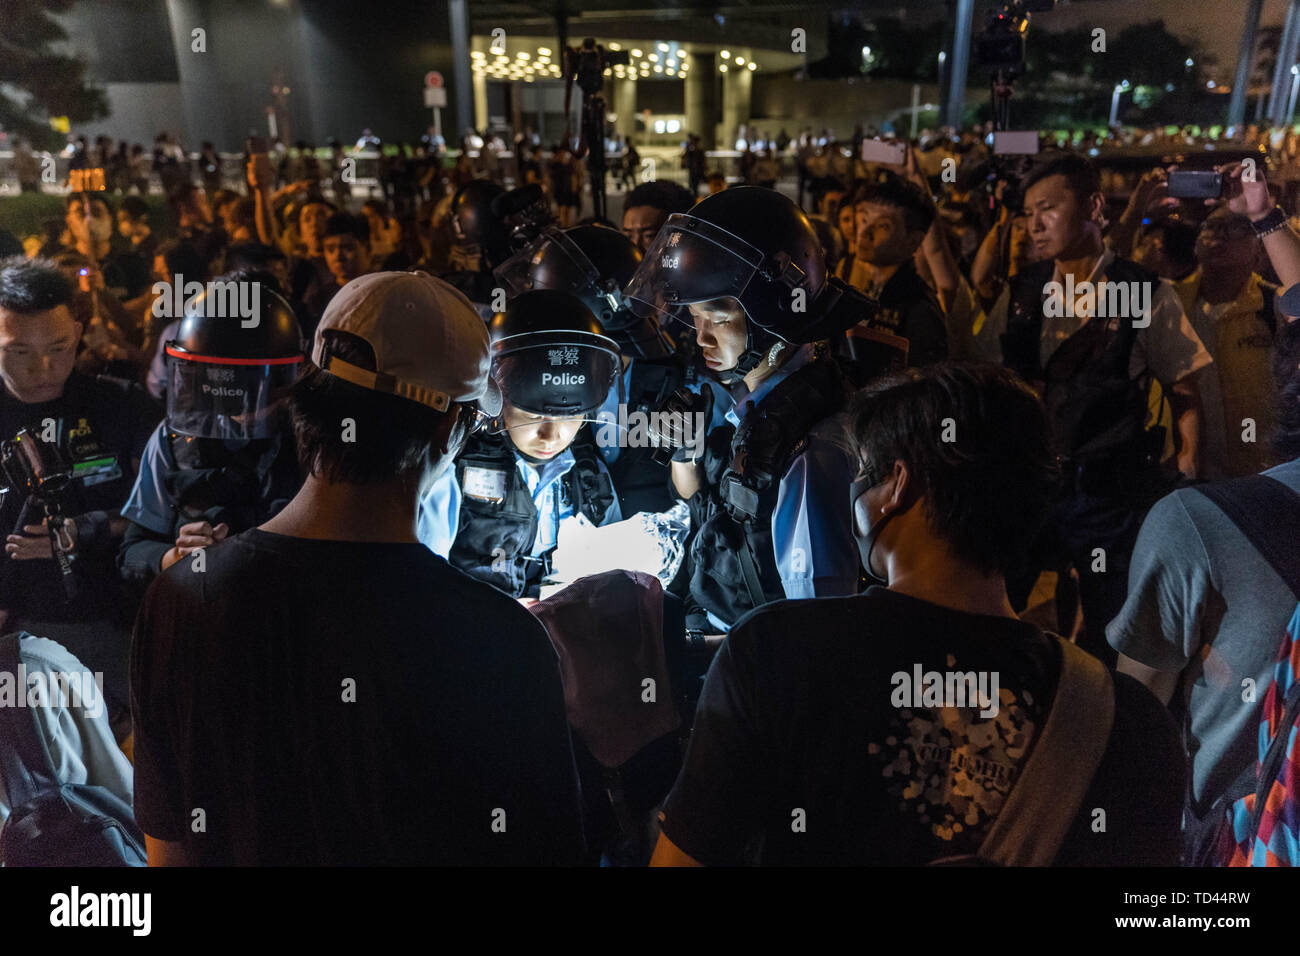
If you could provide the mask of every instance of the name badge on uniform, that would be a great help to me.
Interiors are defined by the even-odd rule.
[[[123,473],[117,457],[110,455],[97,458],[75,462],[73,468],[74,478],[79,478],[85,487],[115,480],[121,477]]]
[[[507,474],[504,470],[471,466],[466,466],[463,479],[463,492],[468,497],[483,501],[499,503],[505,500],[507,481]]]

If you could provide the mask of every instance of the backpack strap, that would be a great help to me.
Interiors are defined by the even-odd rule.
[[[1300,550],[1295,545],[1300,539],[1300,495],[1282,482],[1264,475],[1254,475],[1236,479],[1194,486],[1194,490],[1209,498],[1232,522],[1300,600]]]
[[[1007,866],[1051,866],[1073,824],[1108,745],[1115,714],[1114,687],[1109,673],[1099,660],[1061,637],[1050,635],[1061,647],[1062,663],[1060,679],[1047,720],[1004,805],[991,826],[978,852],[981,859]]]

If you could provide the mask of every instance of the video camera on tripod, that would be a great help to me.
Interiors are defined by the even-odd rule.
[[[0,443],[0,502],[12,491],[22,493],[43,512],[49,532],[53,554],[61,573],[65,593],[71,602],[77,597],[77,586],[73,571],[74,542],[67,527],[67,516],[63,506],[63,497],[73,483],[73,469],[56,444],[42,441],[24,427],[14,438]]]
[[[581,47],[564,47],[561,52],[562,71],[566,82],[566,142],[569,138],[567,115],[569,90],[575,81],[583,93],[580,145],[574,154],[576,159],[586,158],[592,186],[593,212],[598,221],[605,219],[605,157],[604,134],[606,105],[602,94],[604,69],[613,66],[630,64],[629,51],[609,51],[590,36],[582,41]]]
[[[1012,94],[1014,81],[1025,73],[1025,45],[1031,14],[1052,11],[1057,0],[1004,0],[991,17],[983,32],[974,39],[974,58],[976,63],[991,70],[992,103],[996,130],[1009,129],[1009,101]]]

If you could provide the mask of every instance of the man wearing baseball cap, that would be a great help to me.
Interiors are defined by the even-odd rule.
[[[584,851],[577,788],[556,658],[542,625],[508,596],[458,571],[417,541],[415,516],[421,495],[454,458],[480,414],[498,415],[502,397],[490,382],[488,332],[468,300],[447,283],[422,273],[383,272],[361,276],[338,291],[316,330],[309,366],[287,396],[305,485],[271,521],[177,562],[154,581],[137,621],[132,663],[137,819],[147,836],[150,864],[562,864],[580,861]]]

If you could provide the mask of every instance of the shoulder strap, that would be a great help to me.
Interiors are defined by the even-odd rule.
[[[1194,486],[1194,490],[1209,498],[1236,526],[1300,600],[1300,550],[1295,545],[1300,539],[1300,495],[1278,480],[1261,474],[1236,479]]]
[[[1061,677],[1046,722],[1004,805],[986,835],[979,852],[979,858],[1007,866],[1047,866],[1053,863],[1076,817],[1108,745],[1115,714],[1114,688],[1111,677],[1101,662],[1072,643],[1050,634],[1062,651]]]

